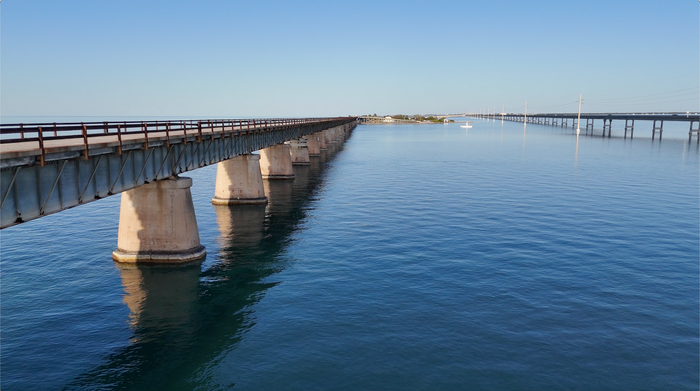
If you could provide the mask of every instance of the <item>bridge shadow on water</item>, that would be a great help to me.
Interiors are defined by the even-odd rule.
[[[129,323],[133,333],[128,345],[107,356],[100,365],[80,375],[63,389],[110,389],[149,390],[210,389],[207,368],[216,365],[224,354],[234,348],[255,324],[254,307],[264,296],[267,290],[280,283],[265,280],[288,267],[289,263],[282,258],[308,212],[309,204],[315,199],[325,180],[328,165],[343,148],[341,144],[323,152],[321,157],[311,157],[311,166],[294,166],[296,179],[265,181],[265,188],[269,201],[267,205],[216,206],[216,219],[220,231],[218,255],[212,252],[209,256],[218,256],[218,261],[205,271],[199,263],[182,266],[119,265],[124,292],[124,303],[130,308]]]

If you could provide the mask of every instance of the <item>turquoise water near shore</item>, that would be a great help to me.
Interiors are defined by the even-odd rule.
[[[119,195],[1,231],[0,387],[5,390],[48,389],[141,389],[148,390],[273,389],[638,390],[698,388],[700,359],[698,351],[700,266],[700,153],[694,141],[607,138],[571,135],[571,129],[476,120],[472,129],[460,129],[458,124],[358,126],[346,142],[304,167],[295,167],[296,180],[268,182],[268,206],[213,207],[215,166],[187,173],[194,180],[192,190],[202,242],[209,251],[205,262],[185,267],[124,267],[111,262],[111,252],[116,247]]]

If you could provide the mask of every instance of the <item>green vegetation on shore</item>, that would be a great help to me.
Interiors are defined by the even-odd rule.
[[[391,117],[392,119],[403,120],[413,120],[419,122],[435,122],[433,123],[445,122],[444,119],[435,117],[433,116],[429,116],[425,117],[419,114],[416,114],[412,116],[400,114],[393,115],[379,116],[375,113],[367,116],[376,117]],[[447,122],[456,122],[453,120],[447,120]]]

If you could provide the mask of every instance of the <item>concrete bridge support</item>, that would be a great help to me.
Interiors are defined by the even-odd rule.
[[[213,205],[256,204],[263,204],[268,202],[264,192],[263,183],[260,166],[260,155],[246,154],[218,163],[216,181],[215,196],[212,200]]]
[[[294,179],[294,174],[290,151],[291,147],[287,144],[279,144],[260,150],[260,166],[263,179]]]
[[[313,134],[318,137],[317,138],[319,142],[319,149],[322,150],[326,150],[328,149],[328,145],[326,142],[325,131],[323,131]]]
[[[334,136],[335,130],[335,128],[331,128],[326,130],[326,140],[327,144],[332,144],[336,141]]]
[[[689,132],[689,138],[688,143],[692,141],[693,132],[697,134],[697,143],[700,144],[700,121],[690,121]],[[698,127],[697,128],[693,127],[696,122],[698,123]]]
[[[119,262],[142,263],[178,263],[202,259],[206,254],[206,250],[200,243],[198,228],[190,188],[192,184],[191,178],[181,177],[172,179],[159,180],[122,193],[118,237],[118,249],[113,252],[113,259]]]
[[[624,138],[626,138],[628,130],[630,131],[630,135],[631,139],[633,138],[634,126],[634,119],[626,119],[625,122]],[[630,122],[631,120],[631,124]]]
[[[313,135],[306,136],[306,139],[308,151],[309,156],[320,156],[320,147],[319,138],[317,134],[311,134]]]
[[[292,165],[310,165],[309,151],[306,143],[307,139],[301,138],[300,139],[294,140],[287,142],[290,146],[290,153],[291,157]]]

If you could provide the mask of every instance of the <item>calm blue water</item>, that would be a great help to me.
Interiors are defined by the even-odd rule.
[[[268,183],[270,203],[265,207],[212,207],[215,166],[189,173],[202,242],[209,252],[205,262],[187,267],[122,267],[110,260],[117,241],[119,195],[1,231],[1,385],[3,390],[53,389],[216,390],[232,389],[349,390],[364,389],[481,390],[698,390],[700,183],[698,144],[670,139],[658,142],[570,135],[570,130],[540,125],[478,121],[467,131],[456,125],[358,126],[346,143],[305,167],[296,167],[297,180]]]

